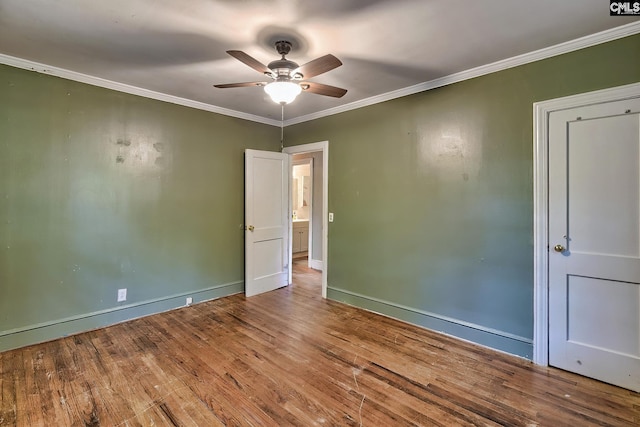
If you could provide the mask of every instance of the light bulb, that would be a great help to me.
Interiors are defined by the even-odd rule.
[[[274,102],[281,104],[288,104],[292,102],[301,92],[301,88],[298,84],[290,82],[282,81],[276,81],[268,84],[264,87],[265,92],[269,95]]]

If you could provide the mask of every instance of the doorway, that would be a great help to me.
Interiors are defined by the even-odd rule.
[[[314,196],[311,204],[316,206],[315,213],[310,215],[310,226],[309,230],[311,245],[308,249],[308,266],[316,270],[321,270],[321,289],[322,295],[325,299],[327,295],[328,247],[328,181],[329,145],[328,141],[319,142],[283,148],[283,153],[302,158],[313,158],[313,168],[315,172],[315,179],[313,180]],[[292,282],[293,267],[290,271],[289,283]],[[290,242],[290,254],[292,254],[292,248],[293,240]],[[291,255],[290,260],[293,266],[293,259]],[[291,223],[293,231],[293,219]],[[293,205],[291,211],[293,214]]]
[[[534,242],[535,260],[534,363],[547,364],[634,390],[640,390],[640,258],[640,205],[638,199],[640,192],[640,83],[627,86],[589,93],[535,104],[535,174],[534,178],[535,230]]]
[[[291,233],[292,237],[292,256],[294,261],[307,260],[308,267],[312,267],[312,260],[321,263],[321,227],[315,227],[316,234],[314,231],[314,223],[322,217],[321,206],[321,192],[316,192],[314,184],[316,172],[314,168],[314,157],[321,156],[320,152],[297,154],[292,156],[291,207],[293,224]],[[316,242],[320,243],[316,246],[314,252],[314,246]],[[315,198],[319,199],[316,204]]]

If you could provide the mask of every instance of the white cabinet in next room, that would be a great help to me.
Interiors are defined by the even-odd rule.
[[[309,234],[309,221],[303,220],[293,221],[292,240],[292,252],[294,253],[308,251]]]

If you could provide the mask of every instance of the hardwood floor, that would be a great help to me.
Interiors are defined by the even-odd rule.
[[[306,260],[295,264],[295,285],[247,300],[240,294],[21,349],[0,353],[0,426],[272,426],[293,425],[396,426],[413,425],[436,426],[480,425],[533,426],[640,426],[640,395],[556,369],[538,367],[528,362],[320,297],[319,274],[306,268]]]

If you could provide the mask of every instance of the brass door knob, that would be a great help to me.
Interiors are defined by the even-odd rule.
[[[247,228],[247,230],[254,232],[252,231],[254,231],[254,227],[253,225],[249,225]]]
[[[561,253],[565,251],[565,247],[560,244],[558,244],[554,246],[554,251]]]

